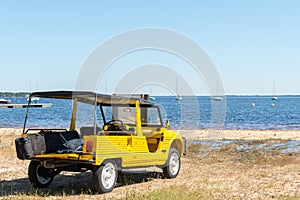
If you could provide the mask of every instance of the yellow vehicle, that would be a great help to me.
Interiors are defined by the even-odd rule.
[[[112,191],[116,183],[118,172],[127,168],[135,168],[156,166],[162,169],[163,173],[166,178],[174,178],[179,174],[181,164],[180,159],[185,153],[185,140],[178,133],[168,130],[169,122],[164,127],[159,106],[148,101],[141,97],[127,97],[123,96],[98,94],[93,92],[76,91],[51,91],[49,92],[35,92],[31,94],[29,99],[36,97],[40,98],[69,100],[72,107],[70,110],[70,126],[68,129],[46,128],[42,128],[32,125],[28,127],[26,123],[31,120],[29,110],[33,109],[30,100],[27,108],[23,133],[21,137],[16,139],[16,149],[18,158],[31,160],[28,170],[29,179],[33,186],[41,188],[47,187],[52,183],[54,176],[58,174],[62,171],[69,171],[84,172],[90,169],[93,173],[94,189],[99,192],[103,193]],[[41,112],[46,111],[45,108],[40,108]],[[43,113],[38,117],[43,118]]]

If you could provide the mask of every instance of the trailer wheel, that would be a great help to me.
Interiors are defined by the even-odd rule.
[[[94,182],[95,190],[99,192],[100,193],[104,193],[111,192],[113,189],[116,183],[118,174],[116,165],[115,161],[111,160],[109,161],[107,161],[100,166],[101,167],[95,168],[95,169],[93,173]]]
[[[180,160],[180,155],[177,149],[173,148],[171,148],[169,154],[167,162],[165,167],[163,167],[163,173],[166,178],[173,178],[177,177],[178,174],[180,170],[181,161]]]
[[[43,188],[47,187],[53,182],[54,178],[54,177],[57,173],[55,169],[49,169],[45,168],[37,161],[31,161],[29,165],[28,172],[29,179],[32,185],[33,186],[39,188]]]

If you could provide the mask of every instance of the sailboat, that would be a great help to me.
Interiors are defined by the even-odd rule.
[[[176,78],[176,95],[177,93],[176,98],[179,102],[179,100],[182,100],[182,98],[179,94],[178,89],[178,81]]]
[[[182,97],[178,94],[176,97],[177,100],[182,100]]]
[[[150,86],[149,99],[153,101],[156,99],[153,95],[152,97],[152,85]]]
[[[221,97],[216,96],[213,96],[209,97],[209,100],[212,101],[223,101],[223,98]],[[219,92],[219,81],[217,84],[217,95]]]
[[[31,101],[32,102],[36,103],[41,99],[38,97],[32,97],[30,100],[28,95],[27,102]],[[31,92],[31,81],[30,83],[30,94]],[[37,82],[36,84],[36,91],[37,89]]]
[[[275,79],[273,82],[273,97],[271,98],[273,101],[277,101],[278,99],[275,95],[274,97],[275,91]]]

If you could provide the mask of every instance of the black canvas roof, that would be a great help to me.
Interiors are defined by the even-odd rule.
[[[94,104],[101,105],[118,105],[116,104],[125,105],[135,105],[136,100],[139,100],[141,106],[154,106],[154,104],[141,98],[137,98],[136,95],[133,97],[124,96],[118,95],[111,95],[103,94],[87,91],[45,91],[43,92],[34,92],[30,94],[30,97],[50,98],[63,99],[70,99],[77,98],[79,102],[82,102],[90,104]]]

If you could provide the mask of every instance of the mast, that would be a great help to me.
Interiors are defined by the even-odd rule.
[[[182,98],[179,94],[178,84],[178,80],[176,77],[176,98],[177,100],[181,100]]]
[[[272,93],[273,95],[272,100],[277,101],[278,99],[275,95],[275,80],[273,80],[273,89]]]

